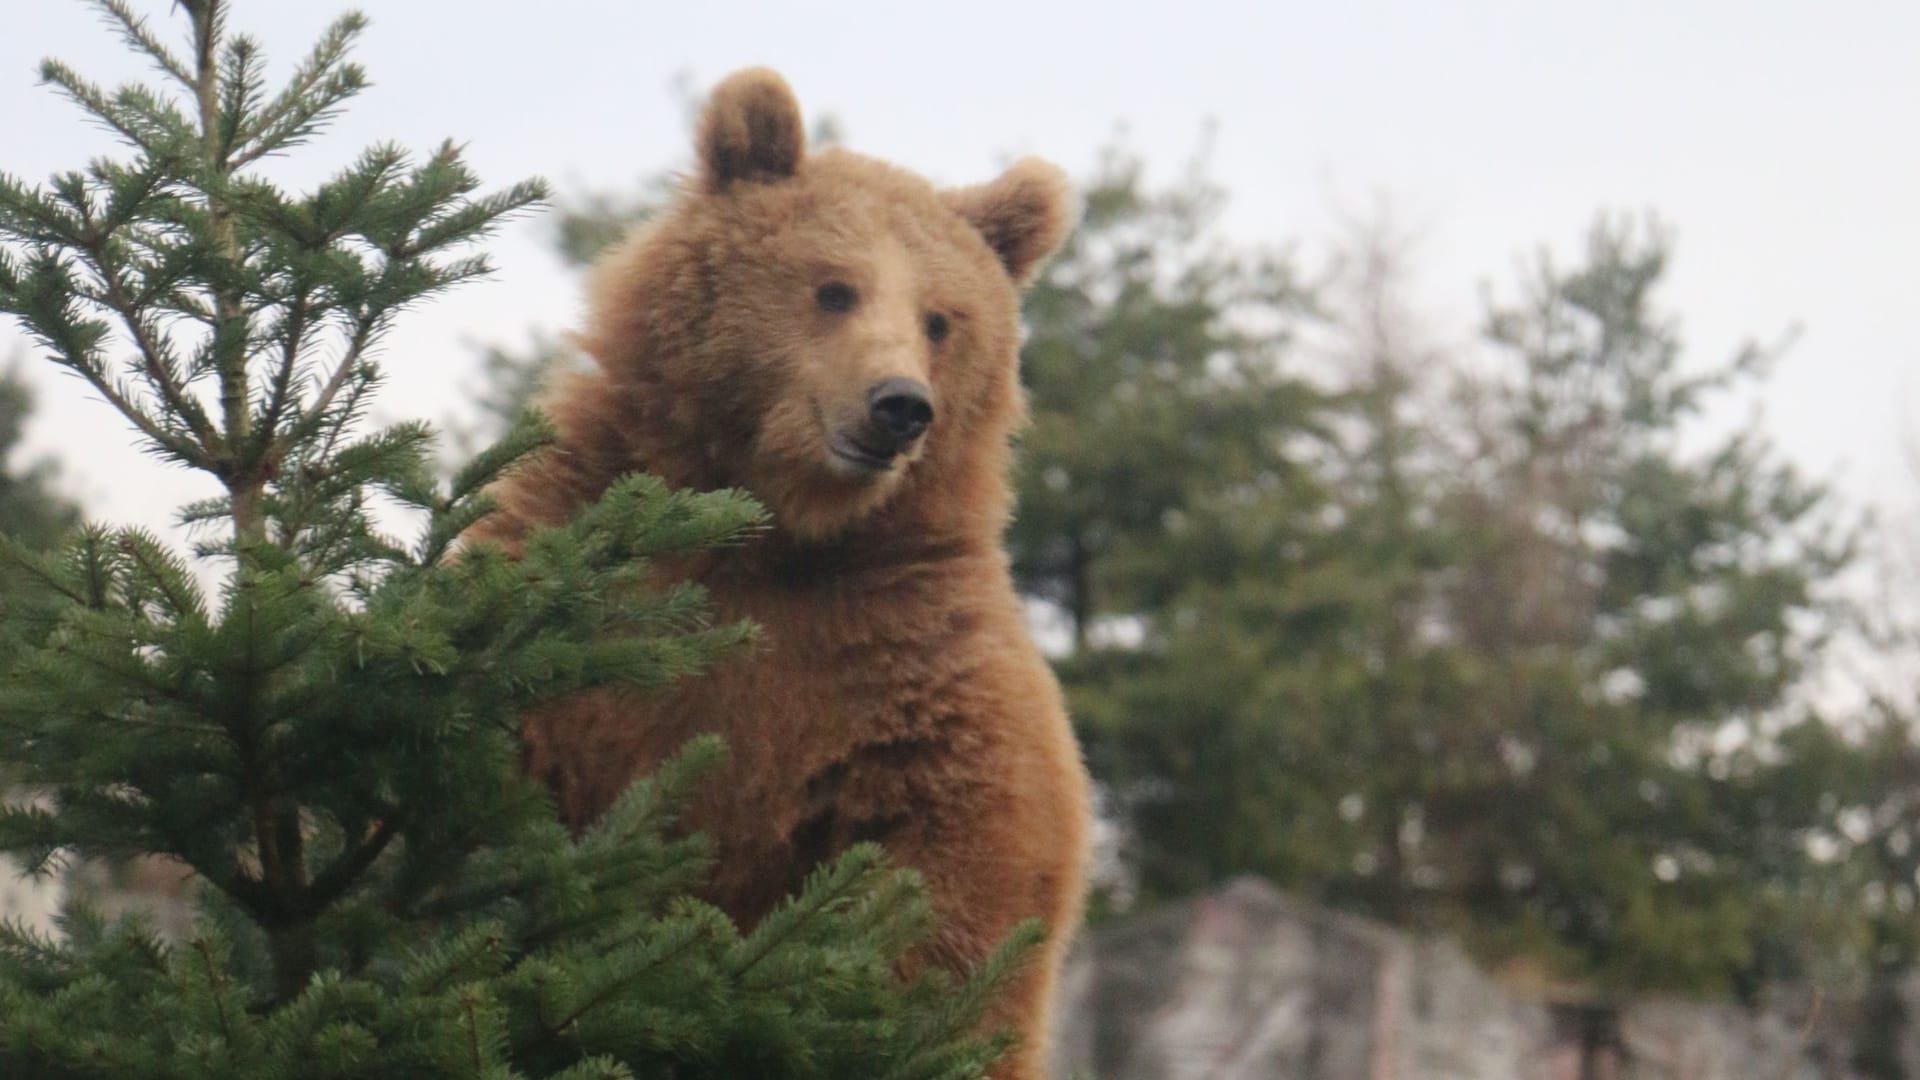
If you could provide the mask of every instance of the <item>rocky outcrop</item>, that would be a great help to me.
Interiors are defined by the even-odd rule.
[[[1086,934],[1068,969],[1055,1059],[1056,1076],[1090,1075],[1101,1080],[1741,1080],[1858,1080],[1844,1013],[1808,997],[1757,1013],[1731,1005],[1654,998],[1616,1005],[1555,1001],[1507,988],[1482,972],[1449,940],[1418,938],[1304,904],[1249,878],[1206,897]],[[1914,1057],[1911,1032],[1901,1035],[1904,1056]],[[1920,1005],[1911,985],[1902,996]]]

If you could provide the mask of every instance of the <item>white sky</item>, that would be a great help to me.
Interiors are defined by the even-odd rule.
[[[1482,283],[1508,284],[1515,260],[1545,243],[1571,254],[1596,209],[1656,210],[1679,230],[1678,260],[1668,294],[1700,359],[1719,358],[1749,334],[1769,339],[1797,322],[1805,333],[1766,393],[1767,423],[1794,457],[1856,496],[1903,505],[1914,482],[1901,447],[1915,421],[1920,235],[1920,4],[1904,0],[1841,2],[1540,2],[1087,4],[841,2],[831,5],[365,0],[373,22],[359,56],[375,83],[327,137],[279,167],[288,182],[310,183],[380,138],[424,151],[448,135],[466,142],[479,173],[494,185],[540,173],[569,193],[619,188],[687,157],[684,118],[669,85],[683,73],[703,87],[740,65],[770,63],[789,76],[810,115],[838,117],[853,146],[951,183],[983,179],[1014,153],[1041,153],[1080,173],[1123,125],[1130,145],[1167,177],[1188,158],[1209,119],[1218,125],[1212,172],[1235,196],[1226,224],[1239,240],[1313,245],[1334,234],[1336,213],[1385,199],[1423,235],[1417,254],[1422,306],[1459,338],[1473,325]],[[575,285],[547,252],[547,222],[517,223],[491,249],[503,272],[409,318],[389,344],[385,414],[445,417],[471,382],[475,341],[520,341],[529,326],[563,327],[574,313]],[[0,169],[37,182],[111,146],[35,78],[38,59],[57,55],[103,83],[150,77],[81,2],[10,3],[0,44]],[[70,487],[103,519],[160,525],[199,487],[126,449],[126,431],[81,385],[40,362],[30,366],[43,390],[31,445],[64,458]],[[235,27],[257,33],[283,73],[334,12],[334,5],[238,0]],[[169,0],[133,0],[177,38]],[[25,344],[12,326],[0,328],[0,359]]]

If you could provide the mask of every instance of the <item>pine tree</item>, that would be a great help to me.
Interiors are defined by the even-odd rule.
[[[1239,619],[1242,603],[1299,586],[1292,571],[1328,497],[1315,462],[1333,403],[1292,364],[1298,331],[1312,320],[1311,299],[1284,252],[1222,243],[1215,226],[1226,200],[1198,159],[1171,185],[1153,186],[1139,158],[1110,150],[1084,186],[1085,212],[1077,232],[1030,292],[1023,312],[1030,332],[1022,360],[1033,422],[1021,438],[1016,475],[1019,509],[1007,539],[1020,589],[1064,621],[1071,649],[1057,665],[1095,775],[1124,826],[1129,877],[1115,897],[1135,887],[1148,899],[1182,895],[1238,872],[1292,865],[1291,884],[1305,877],[1302,838],[1327,835],[1317,819],[1332,800],[1316,787],[1279,783],[1311,741],[1297,719],[1252,714],[1244,707],[1270,679],[1269,653],[1287,648],[1301,626]],[[1247,829],[1251,819],[1287,824]]]
[[[55,490],[56,462],[44,459],[29,462],[17,460],[20,443],[33,405],[33,395],[15,367],[0,373],[0,535],[31,549],[43,549],[55,543],[77,518],[76,507]],[[33,588],[29,579],[0,565],[0,623],[27,617],[30,609],[44,599],[44,592]]]
[[[55,541],[75,520],[75,506],[55,490],[56,463],[46,459],[24,462],[16,459],[27,421],[33,410],[34,396],[15,368],[0,373],[0,532],[30,547],[44,547]]]
[[[1085,210],[1079,227],[1030,292],[1023,311],[1030,333],[1022,362],[1033,421],[1022,437],[1018,476],[1021,510],[1008,537],[1021,590],[1057,605],[1069,620],[1077,651],[1084,651],[1102,616],[1161,606],[1213,567],[1237,519],[1310,513],[1318,496],[1301,439],[1320,423],[1323,396],[1283,362],[1310,304],[1290,261],[1275,251],[1221,246],[1212,230],[1226,199],[1196,161],[1181,182],[1161,190],[1148,189],[1141,160],[1110,150],[1083,191]]]
[[[1452,512],[1467,539],[1447,603],[1458,640],[1496,667],[1503,693],[1491,702],[1499,738],[1483,756],[1502,762],[1481,799],[1436,808],[1435,832],[1465,832],[1450,873],[1477,917],[1557,944],[1569,966],[1621,985],[1724,989],[1780,972],[1765,954],[1796,943],[1802,959],[1821,952],[1815,924],[1780,925],[1769,912],[1781,887],[1808,875],[1805,832],[1823,824],[1817,811],[1750,832],[1739,823],[1766,809],[1762,781],[1732,772],[1713,747],[1734,743],[1789,770],[1795,742],[1774,743],[1771,730],[1794,712],[1791,694],[1849,613],[1832,586],[1852,556],[1851,530],[1828,490],[1801,475],[1752,428],[1717,437],[1697,433],[1702,412],[1763,374],[1771,351],[1750,346],[1719,366],[1686,362],[1675,322],[1657,303],[1671,245],[1657,222],[1603,219],[1589,232],[1583,262],[1565,271],[1543,261],[1516,303],[1493,310],[1487,333],[1514,373],[1485,389]]]
[[[651,561],[749,537],[761,512],[740,494],[676,492],[636,475],[568,526],[534,534],[519,557],[456,539],[490,509],[485,486],[551,437],[533,414],[445,481],[434,477],[431,430],[412,421],[369,431],[363,419],[381,377],[372,351],[399,313],[488,270],[472,243],[546,194],[534,181],[485,195],[451,143],[420,159],[377,145],[309,194],[282,192],[253,167],[310,139],[366,82],[347,54],[365,25],[357,14],[336,21],[280,91],[267,87],[259,45],[229,30],[225,0],[180,0],[191,31],[179,54],[122,0],[95,3],[172,90],[133,85],[109,92],[51,60],[41,74],[131,150],[37,186],[0,176],[0,308],[129,422],[156,458],[215,476],[224,494],[182,511],[202,538],[186,556],[146,531],[86,525],[49,555],[6,540],[5,557],[59,598],[0,676],[0,748],[40,802],[0,813],[0,848],[44,872],[68,858],[162,856],[179,861],[199,887],[202,917],[186,940],[165,941],[138,918],[109,922],[76,904],[50,937],[13,924],[0,929],[0,1075],[41,1077],[980,1076],[1000,1044],[969,1034],[983,1000],[1032,938],[1022,934],[966,983],[898,976],[899,956],[929,928],[918,885],[863,846],[819,870],[802,891],[745,936],[696,896],[707,867],[704,842],[674,828],[673,804],[722,749],[700,740],[580,838],[566,835],[539,788],[518,774],[517,716],[530,705],[594,685],[657,687],[694,674],[752,637],[751,626],[714,624],[699,590],[650,585]]]
[[[1350,911],[1462,934],[1491,960],[1520,959],[1562,977],[1623,988],[1754,991],[1765,979],[1806,976],[1857,950],[1866,895],[1811,858],[1808,837],[1835,833],[1843,802],[1806,797],[1809,755],[1834,741],[1817,717],[1773,737],[1794,714],[1792,692],[1845,612],[1832,593],[1850,544],[1834,502],[1749,430],[1718,440],[1699,435],[1700,412],[1758,377],[1765,354],[1749,350],[1719,369],[1690,364],[1657,292],[1668,257],[1663,233],[1605,220],[1575,268],[1541,267],[1518,303],[1491,313],[1488,365],[1474,370],[1418,348],[1376,279],[1354,295],[1286,293],[1284,265],[1212,245],[1196,191],[1154,197],[1125,169],[1094,186],[1081,234],[1032,295],[1027,370],[1034,408],[1012,545],[1026,591],[1067,611],[1077,641],[1061,665],[1095,770],[1128,828],[1130,866],[1145,900],[1180,896],[1251,871]],[[1328,329],[1344,330],[1345,379],[1325,394],[1302,382]],[[1379,253],[1360,251],[1360,278],[1391,276]],[[1731,731],[1748,739],[1741,753],[1707,752]],[[1833,792],[1874,802],[1863,781]]]
[[[11,365],[0,373],[0,535],[35,549],[55,543],[76,517],[75,508],[52,489],[57,466],[50,460],[20,461],[19,444],[32,409],[33,397],[16,366]],[[41,606],[48,602],[45,590],[35,588],[29,578],[0,563],[0,667],[5,667],[7,645],[39,620]],[[22,881],[10,861],[0,857],[0,918],[43,911],[50,892],[44,882]],[[0,799],[12,797],[10,777],[0,757]]]

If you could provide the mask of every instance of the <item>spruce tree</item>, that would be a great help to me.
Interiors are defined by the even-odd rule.
[[[1319,642],[1317,620],[1263,617],[1313,584],[1295,573],[1329,500],[1317,463],[1337,404],[1295,365],[1299,334],[1313,323],[1313,300],[1286,252],[1223,241],[1217,226],[1227,198],[1196,161],[1174,184],[1154,185],[1138,157],[1109,150],[1086,185],[1081,226],[1028,294],[1023,369],[1033,420],[1020,445],[1018,507],[1008,541],[1020,590],[1063,617],[1074,648],[1057,664],[1096,778],[1126,826],[1127,888],[1149,901],[1187,894],[1255,869],[1293,886],[1326,873],[1305,851],[1338,828],[1329,811],[1339,795],[1305,774],[1327,762],[1305,716],[1260,708],[1284,656]]]
[[[1846,515],[1754,432],[1703,435],[1701,412],[1758,381],[1767,352],[1749,349],[1719,368],[1691,363],[1658,294],[1670,248],[1660,229],[1605,219],[1593,230],[1582,264],[1528,277],[1523,301],[1491,312],[1481,369],[1417,348],[1420,326],[1393,313],[1390,280],[1290,294],[1284,264],[1209,239],[1205,186],[1156,195],[1121,167],[1092,185],[1082,231],[1029,296],[1026,370],[1036,422],[1023,447],[1019,517],[1010,538],[1023,590],[1066,611],[1079,640],[1060,666],[1096,774],[1124,820],[1133,884],[1144,901],[1183,896],[1251,871],[1346,910],[1461,934],[1491,961],[1523,960],[1563,977],[1616,987],[1754,992],[1764,980],[1826,973],[1860,933],[1864,893],[1836,905],[1837,878],[1809,854],[1808,837],[1834,832],[1849,805],[1799,797],[1808,768],[1797,760],[1832,732],[1815,717],[1772,737],[1799,713],[1793,693],[1846,613],[1833,588],[1850,555]],[[1347,377],[1323,394],[1300,379],[1330,335]],[[1743,733],[1747,753],[1712,752],[1729,731]],[[1392,270],[1360,260],[1361,279]]]
[[[0,311],[15,316],[52,362],[83,379],[162,461],[211,474],[224,493],[182,511],[200,539],[187,554],[152,532],[87,524],[49,555],[7,539],[4,557],[59,598],[30,634],[16,634],[0,688],[0,748],[38,802],[0,812],[0,849],[47,873],[67,859],[159,856],[176,860],[197,886],[202,917],[185,940],[164,940],[145,923],[68,907],[53,935],[0,927],[0,1075],[41,1077],[980,1076],[1000,1044],[968,1033],[1028,934],[964,983],[899,976],[901,954],[929,928],[918,884],[865,846],[822,868],[790,902],[745,935],[696,897],[708,865],[702,840],[674,829],[674,800],[724,749],[700,740],[580,838],[564,833],[539,787],[518,774],[517,717],[530,705],[594,685],[657,687],[695,674],[752,638],[750,626],[714,624],[699,590],[650,583],[652,561],[750,537],[761,511],[740,494],[676,492],[636,475],[568,526],[536,533],[520,555],[456,540],[490,509],[485,487],[551,437],[535,414],[446,480],[435,477],[431,430],[415,421],[369,430],[367,405],[381,378],[372,352],[401,311],[488,271],[472,243],[546,194],[536,181],[485,194],[451,142],[423,157],[376,145],[310,193],[281,191],[255,165],[316,135],[366,81],[347,55],[365,20],[341,17],[277,91],[255,40],[229,31],[227,0],[179,0],[189,31],[179,52],[122,0],[95,1],[130,46],[159,69],[164,87],[102,88],[52,60],[42,77],[119,137],[128,152],[34,186],[0,175]]]
[[[15,365],[0,373],[0,533],[29,548],[42,549],[55,543],[76,521],[76,507],[55,490],[56,463],[47,459],[20,461],[20,443],[34,403],[33,394]],[[31,609],[44,600],[44,593],[29,579],[0,564],[0,623],[31,618]],[[6,638],[0,634],[0,648]]]
[[[49,459],[19,460],[18,456],[27,421],[33,411],[34,395],[15,366],[0,373],[0,531],[32,547],[51,545],[76,520],[75,506],[56,490],[57,463]]]
[[[1513,374],[1482,387],[1461,478],[1444,509],[1463,537],[1463,553],[1443,593],[1456,641],[1489,664],[1501,686],[1484,711],[1497,735],[1455,753],[1489,762],[1474,782],[1428,805],[1430,834],[1450,837],[1444,874],[1490,937],[1512,948],[1551,947],[1564,966],[1618,985],[1752,991],[1758,978],[1798,974],[1837,946],[1815,910],[1783,911],[1795,886],[1824,876],[1809,856],[1805,835],[1834,821],[1812,805],[1793,816],[1767,789],[1766,772],[1792,773],[1813,742],[1775,739],[1773,731],[1804,712],[1793,693],[1852,614],[1835,585],[1853,557],[1853,526],[1827,487],[1802,475],[1757,429],[1704,433],[1703,414],[1762,378],[1774,351],[1750,345],[1718,365],[1688,360],[1675,318],[1659,303],[1672,241],[1658,222],[1601,217],[1588,232],[1582,262],[1564,270],[1543,259],[1515,303],[1494,307],[1485,333]]]
[[[75,519],[75,508],[57,494],[52,485],[57,468],[51,460],[21,460],[20,441],[32,409],[33,397],[16,364],[0,372],[0,533],[35,548],[54,543]],[[0,628],[10,624],[17,628],[14,636],[0,629],[0,665],[4,665],[6,642],[18,636],[18,629],[36,622],[36,609],[46,602],[46,591],[34,587],[32,580],[0,563]],[[39,911],[48,902],[43,883],[21,881],[10,861],[0,857],[0,918]],[[11,797],[11,782],[0,754],[0,799]]]

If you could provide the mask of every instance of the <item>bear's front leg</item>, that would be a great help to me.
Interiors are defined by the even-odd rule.
[[[924,949],[924,960],[947,969],[958,978],[966,976],[991,954],[1022,921],[1038,917],[1045,924],[1046,937],[997,995],[981,1019],[982,1031],[1011,1031],[1018,1040],[989,1073],[993,1080],[1046,1080],[1052,1033],[1052,1014],[1065,954],[1078,923],[1081,904],[1078,867],[1059,867],[1050,871],[1029,867],[1009,871],[996,879],[1007,889],[995,889],[976,878],[951,878],[929,874],[928,881],[937,926],[935,937]],[[908,866],[917,864],[910,854],[902,853],[899,860]]]
[[[1046,938],[997,996],[981,1021],[984,1031],[1011,1029],[1019,1040],[990,1073],[994,1080],[1046,1080],[1052,1029],[1052,1011],[1065,954],[1080,921],[1085,892],[1085,815],[1070,791],[1028,791],[1015,796],[1003,788],[996,794],[980,793],[991,806],[923,808],[919,828],[908,827],[882,841],[897,865],[918,869],[925,877],[935,918],[935,935],[915,959],[940,966],[962,978],[979,965],[1024,921],[1039,918],[1046,930]],[[961,822],[951,832],[934,823]],[[1035,806],[1035,798],[1057,805]]]

